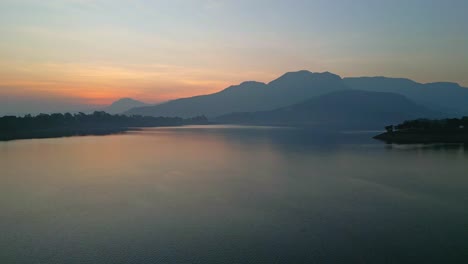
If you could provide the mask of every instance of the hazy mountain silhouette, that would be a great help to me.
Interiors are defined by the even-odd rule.
[[[457,115],[468,114],[468,88],[462,87],[456,83],[444,82],[429,83],[425,84],[415,82],[411,80],[402,78],[372,77],[352,77],[352,78],[343,78],[344,83],[351,88],[361,90],[387,92],[397,93],[403,95],[416,102],[441,111]]]
[[[229,87],[219,92],[211,94],[179,99],[153,106],[136,107],[130,110],[125,114],[136,114],[153,116],[186,117],[197,115],[204,115],[210,118],[236,112],[250,112],[267,111],[288,106],[332,92],[350,90],[358,90],[393,93],[402,95],[418,104],[439,112],[447,113],[444,117],[468,114],[468,89],[462,87],[455,83],[440,82],[436,83],[421,84],[408,79],[399,78],[371,77],[342,78],[337,75],[328,72],[314,73],[308,71],[288,72],[267,84],[259,82],[250,81]],[[385,116],[379,118],[387,122],[391,120],[384,120]],[[384,97],[390,94],[380,94]],[[373,111],[370,107],[367,111]]]
[[[131,98],[123,98],[114,102],[110,105],[101,110],[111,114],[118,114],[123,113],[133,108],[138,107],[147,106],[148,104],[135,100]]]
[[[196,115],[204,115],[211,117],[234,112],[255,111],[270,110],[276,108],[293,104],[315,96],[334,91],[348,89],[339,76],[328,72],[320,73],[314,73],[307,71],[300,71],[296,72],[290,72],[267,84],[253,81],[244,82],[238,85],[231,86],[219,92],[212,94],[174,100],[154,106],[138,107],[130,110],[125,114],[135,114],[157,116],[173,116],[188,117]]]
[[[297,104],[268,111],[248,112],[227,114],[216,118],[216,121],[224,123],[252,124],[261,125],[275,125],[316,126],[328,129],[333,128],[357,128],[361,129],[370,128],[380,129],[384,126],[389,124],[401,122],[408,119],[438,117],[443,115],[419,105],[399,94],[380,92],[374,92],[355,90],[345,90],[330,93],[313,98]]]

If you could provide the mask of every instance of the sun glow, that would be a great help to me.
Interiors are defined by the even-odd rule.
[[[28,64],[5,65],[0,64],[0,72],[6,68],[0,82],[0,94],[13,94],[25,96],[29,94],[39,94],[59,96],[74,98],[83,103],[90,104],[108,104],[119,98],[130,97],[143,100],[150,103],[159,102],[176,98],[213,92],[228,86],[229,82],[218,80],[207,80],[203,79],[205,75],[214,74],[204,70],[195,70],[167,65],[130,65],[116,66],[93,64],[84,64],[68,63],[64,64],[50,63]]]

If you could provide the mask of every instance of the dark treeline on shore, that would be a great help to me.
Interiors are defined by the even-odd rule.
[[[387,127],[387,131],[394,129],[397,131],[442,131],[468,131],[468,117],[466,116],[461,118],[439,119],[440,120],[423,119],[409,120],[395,126],[391,126]]]
[[[79,135],[100,135],[123,132],[135,127],[177,126],[195,124],[208,124],[207,118],[203,116],[183,119],[178,117],[154,117],[135,115],[131,116],[121,115],[112,115],[101,111],[97,111],[91,114],[86,114],[82,113],[72,114],[68,113],[40,114],[36,116],[26,115],[22,117],[14,116],[8,116],[0,117],[0,140],[6,140],[32,138],[42,138],[57,137]]]
[[[459,118],[454,118],[434,120],[428,119],[423,119],[409,120],[395,126],[391,125],[386,127],[386,132],[376,136],[375,138],[381,140],[385,141],[388,143],[402,143],[406,144],[417,143],[468,143],[468,117]]]

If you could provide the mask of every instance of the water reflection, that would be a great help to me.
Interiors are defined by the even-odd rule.
[[[235,127],[215,126],[147,129],[122,135],[0,142],[0,231],[0,262],[8,263],[178,263],[459,263],[467,257],[468,187],[466,150],[459,146],[409,146],[385,145],[371,139],[372,133],[331,133],[283,128]]]
[[[311,130],[285,127],[271,127],[249,126],[206,126],[202,127],[194,126],[179,128],[160,128],[146,129],[134,133],[143,134],[149,136],[164,134],[171,134],[175,132],[181,137],[198,138],[202,140],[206,138],[216,138],[220,140],[229,142],[230,144],[255,145],[263,145],[267,144],[273,147],[284,148],[291,150],[332,151],[355,145],[381,148],[382,144],[372,139],[373,131],[364,131],[357,133],[353,133]]]

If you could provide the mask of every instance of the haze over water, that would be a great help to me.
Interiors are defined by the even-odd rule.
[[[117,135],[0,142],[0,231],[0,263],[460,263],[468,258],[468,196],[466,191],[468,187],[468,151],[459,145],[405,146],[387,145],[371,139],[372,133],[320,134],[298,129],[262,127],[208,126],[202,127],[157,128]]]

